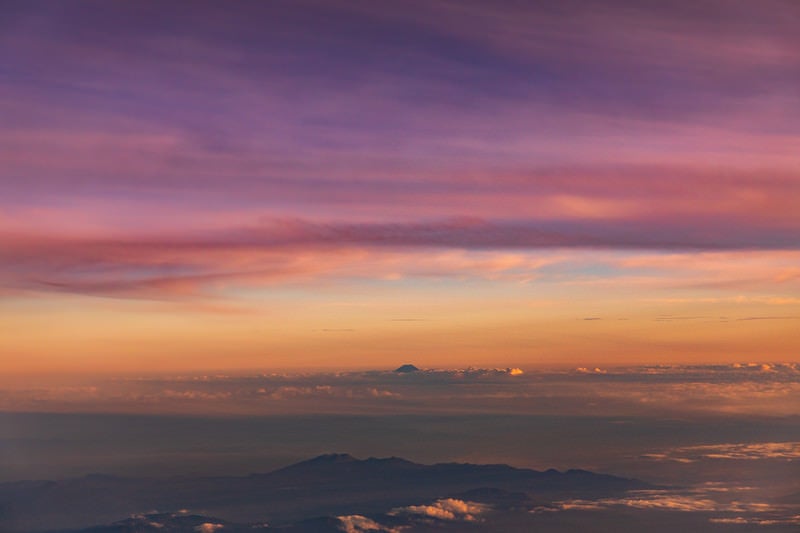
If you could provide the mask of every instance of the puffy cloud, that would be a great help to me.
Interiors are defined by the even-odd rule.
[[[410,506],[393,509],[389,514],[400,515],[408,515],[416,517],[422,517],[448,521],[474,521],[478,519],[479,515],[487,511],[489,507],[483,504],[450,498],[438,500],[431,504]]]
[[[598,367],[596,367],[592,369],[584,367],[579,367],[574,370],[578,373],[585,374],[605,374],[608,372]]]
[[[360,515],[346,515],[344,516],[338,516],[340,530],[346,533],[363,533],[367,532],[386,533],[399,533],[402,528],[394,527],[387,527],[367,517]]]
[[[224,528],[225,526],[221,524],[206,522],[195,527],[194,530],[199,533],[214,533],[219,530]]]

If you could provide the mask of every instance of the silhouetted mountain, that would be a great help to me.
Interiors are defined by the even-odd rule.
[[[405,364],[395,369],[395,371],[393,372],[400,373],[411,373],[418,372],[419,368],[412,364]]]
[[[785,495],[777,499],[776,501],[783,504],[796,505],[800,505],[800,492],[792,493],[791,494]]]
[[[366,482],[379,482],[387,476],[393,476],[393,481],[399,477],[406,477],[414,473],[419,474],[421,470],[432,467],[421,465],[396,457],[386,458],[370,458],[363,460],[359,460],[347,454],[327,454],[309,460],[294,464],[267,474],[256,474],[252,476],[287,483],[306,483],[326,481],[343,485],[360,485]]]
[[[535,496],[537,501],[568,497],[607,496],[633,489],[649,488],[647,484],[640,481],[576,470],[564,472],[521,469],[502,464],[486,465],[451,463],[424,465],[394,457],[359,460],[347,454],[327,454],[268,473],[239,477],[124,478],[111,476],[93,476],[57,481],[0,484],[0,508],[3,512],[0,528],[4,531],[36,531],[87,527],[113,523],[114,532],[139,531],[135,522],[116,522],[121,517],[158,510],[203,509],[205,513],[238,523],[264,523],[302,526],[299,522],[318,516],[360,515],[385,512],[390,509],[480,489],[493,504],[503,498],[500,492],[490,493],[492,489]],[[188,520],[177,514],[176,520]]]

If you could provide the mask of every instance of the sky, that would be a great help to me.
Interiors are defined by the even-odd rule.
[[[800,362],[800,272],[800,6],[793,1],[608,2],[332,1],[212,2],[30,2],[3,0],[0,21],[0,354],[5,382],[112,375],[268,370],[390,369],[410,361],[421,367],[607,367],[617,365]]]

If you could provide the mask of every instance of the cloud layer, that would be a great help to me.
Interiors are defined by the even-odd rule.
[[[31,388],[20,386],[0,390],[0,409],[7,411],[82,411],[160,413],[283,414],[315,413],[408,414],[454,414],[473,413],[624,416],[633,415],[735,415],[798,416],[800,366],[793,363],[684,366],[636,367],[564,371],[523,371],[517,368],[424,369],[410,373],[376,371],[234,375],[196,375],[103,379],[80,385]],[[799,454],[796,441],[779,442],[727,443],[704,446],[689,446],[663,451],[655,450],[644,457],[649,460],[668,460],[688,463],[699,459],[796,459]]]

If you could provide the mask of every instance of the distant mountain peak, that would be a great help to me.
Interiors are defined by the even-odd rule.
[[[397,457],[377,458],[379,457],[370,457],[366,459],[359,459],[347,453],[328,453],[303,461],[288,466],[280,470],[290,470],[299,468],[318,467],[325,467],[335,465],[355,465],[364,467],[377,466],[401,466],[416,465],[413,462]]]
[[[367,459],[360,462],[367,464],[373,464],[396,465],[410,465],[417,466],[417,464],[405,459],[395,456],[390,457],[385,457],[381,458],[377,457],[370,457]]]
[[[356,464],[362,462],[348,453],[327,453],[286,466],[270,473],[258,474],[252,474],[257,477],[268,476],[275,473],[302,472],[315,472],[324,471],[341,466]]]
[[[303,462],[307,464],[319,464],[342,463],[355,462],[359,460],[347,453],[326,453],[328,454],[323,454]]]
[[[404,364],[393,371],[396,373],[412,373],[417,372],[421,369],[412,364]]]

